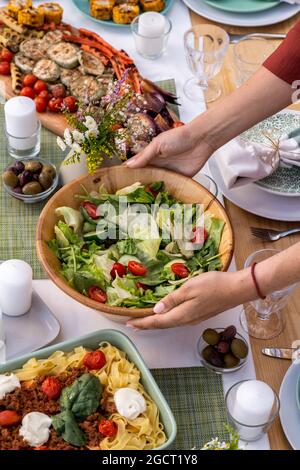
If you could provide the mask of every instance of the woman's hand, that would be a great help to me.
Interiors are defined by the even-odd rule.
[[[132,320],[127,323],[128,326],[138,329],[158,329],[197,324],[224,311],[248,301],[257,298],[257,293],[251,277],[250,270],[248,269],[233,273],[213,272],[202,274],[188,281],[177,290],[167,296],[158,303],[154,309],[155,314],[142,319]]]
[[[151,164],[157,167],[164,167],[183,174],[187,176],[194,176],[203,166],[214,150],[202,137],[199,129],[194,130],[195,126],[191,123],[168,131],[160,134],[141,152],[124,164],[130,168],[140,168]]]

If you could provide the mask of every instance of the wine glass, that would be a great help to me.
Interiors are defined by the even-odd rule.
[[[220,72],[226,52],[229,46],[229,37],[226,31],[217,26],[211,25],[198,25],[189,29],[184,35],[184,44],[187,63],[194,76],[187,81],[184,86],[184,93],[191,100],[211,102],[217,99],[221,94],[221,88],[219,83],[212,79]]]
[[[265,299],[260,299],[252,301],[242,312],[240,316],[240,321],[243,328],[250,336],[259,339],[270,339],[279,335],[284,330],[284,319],[282,314],[282,310],[286,305],[290,296],[297,285],[295,284],[267,295]],[[254,262],[258,263],[267,259],[279,253],[279,250],[271,249],[264,249],[255,252],[249,256],[245,263],[245,268],[250,267]]]

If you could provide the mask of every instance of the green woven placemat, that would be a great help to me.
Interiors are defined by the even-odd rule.
[[[38,218],[46,201],[36,204],[26,204],[8,195],[5,191],[1,182],[0,195],[0,260],[4,260],[16,258],[24,260],[32,266],[34,279],[43,279],[47,277],[36,256],[35,241],[35,232]],[[44,128],[42,128],[41,137],[41,148],[40,157],[53,163],[58,167],[62,160],[62,154],[56,143],[56,136],[52,133]],[[6,148],[6,139],[3,130],[0,134],[0,172],[9,165],[12,160],[8,154]],[[156,82],[167,90],[175,93],[175,84],[174,80],[166,80],[168,81]],[[4,116],[3,107],[1,104],[0,109],[0,129],[4,129]],[[176,108],[172,108],[176,111]]]
[[[199,449],[213,437],[218,437],[225,440],[229,437],[224,428],[227,421],[222,380],[221,376],[208,371],[202,367],[194,367],[190,368],[155,369],[151,371],[155,379],[170,407],[177,423],[177,436],[171,448],[175,450],[189,450],[193,448]]]

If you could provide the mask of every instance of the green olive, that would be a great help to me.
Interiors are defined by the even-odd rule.
[[[52,166],[48,164],[44,164],[42,169],[42,173],[44,173],[49,174],[52,178],[53,179],[54,179],[56,175],[56,171],[55,170],[53,166],[52,168]]]
[[[44,189],[45,190],[51,187],[53,183],[53,179],[49,174],[42,172],[39,176],[39,182]]]
[[[232,340],[231,347],[231,351],[234,356],[240,359],[244,359],[248,354],[248,347],[246,343],[243,340],[236,338]]]
[[[8,170],[4,172],[2,176],[3,181],[6,185],[11,187],[14,188],[18,185],[19,181],[18,178],[12,171]]]
[[[209,328],[204,331],[202,336],[205,342],[213,346],[217,345],[220,339],[220,335],[219,334],[216,330],[212,329]]]
[[[28,183],[22,188],[22,190],[23,194],[28,195],[33,195],[41,193],[43,190],[43,189],[39,182],[33,181]]]
[[[40,162],[36,161],[30,161],[25,163],[25,170],[29,171],[33,173],[40,173],[42,171],[43,167],[43,166]]]
[[[239,364],[240,360],[232,354],[230,353],[229,353],[225,355],[224,358],[225,367],[227,368],[231,368],[235,367]]]

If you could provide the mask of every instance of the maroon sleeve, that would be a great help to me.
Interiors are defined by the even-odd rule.
[[[300,19],[292,29],[291,29],[286,38],[282,43],[268,59],[263,64],[267,69],[286,82],[292,84],[296,80],[300,80]]]

